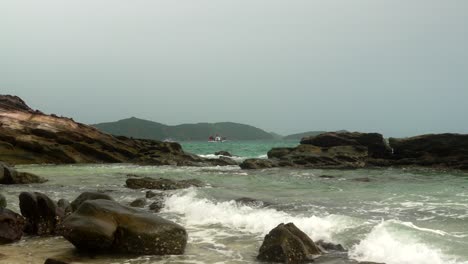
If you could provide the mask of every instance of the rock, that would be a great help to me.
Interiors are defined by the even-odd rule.
[[[306,137],[301,140],[301,144],[313,145],[320,147],[327,147],[325,148],[340,146],[360,146],[367,147],[367,150],[370,157],[377,158],[382,158],[387,157],[391,155],[391,148],[386,144],[385,140],[382,135],[377,133],[339,132],[329,132],[318,135],[310,137]]]
[[[229,152],[225,151],[220,151],[213,153],[218,156],[232,157],[232,156]]]
[[[162,208],[164,208],[164,199],[158,199],[158,200],[150,204],[149,207],[150,210],[156,212],[156,213],[161,211]]]
[[[47,180],[31,173],[23,172],[19,172],[3,163],[0,163],[0,184],[23,184],[42,183],[47,181]]]
[[[48,115],[36,110],[31,109],[25,102],[18,97],[7,95],[0,95],[0,150],[2,160],[11,164],[41,164],[46,163],[59,164],[82,163],[133,163],[153,165],[201,166],[211,164],[209,160],[184,152],[180,144],[173,142],[164,142],[146,139],[135,139],[122,136],[117,137],[100,131],[94,127],[79,123],[70,118],[62,117],[53,114]]]
[[[285,224],[280,224],[266,235],[257,257],[258,260],[265,261],[288,263],[300,263],[313,261],[314,257],[321,254],[320,250],[308,236],[300,230],[292,223]]]
[[[185,188],[194,187],[201,187],[205,185],[200,181],[195,179],[187,180],[182,180],[178,181],[169,179],[161,178],[158,179],[154,178],[145,177],[143,178],[130,178],[126,180],[126,184],[128,188],[135,189],[140,189],[144,188],[148,189],[169,190],[181,189]]]
[[[57,204],[44,194],[37,192],[32,193],[30,192],[22,192],[19,196],[21,214],[26,218],[27,222],[25,232],[35,235],[51,235],[56,234],[56,229],[60,223],[64,216],[64,211],[56,205]]]
[[[411,165],[435,167],[460,169],[464,170],[468,169],[468,135],[454,134],[450,134],[434,134],[424,135],[402,139],[390,138],[389,142],[393,150],[393,154],[392,161],[394,165]]]
[[[132,207],[137,207],[141,208],[145,206],[146,204],[146,199],[144,198],[140,198],[135,200],[129,204]]]
[[[69,262],[66,262],[66,261],[55,258],[49,258],[43,263],[46,264],[69,264]]]
[[[245,205],[253,207],[264,207],[269,206],[272,204],[267,202],[262,201],[247,197],[240,197],[242,198],[235,199],[235,202],[241,205]]]
[[[255,159],[247,159],[242,162],[239,166],[243,169],[261,169],[278,167],[278,164],[272,160],[263,159],[259,159],[253,158]]]
[[[152,198],[158,195],[160,193],[156,193],[152,191],[147,191],[145,195],[146,198]]]
[[[6,198],[1,194],[0,195],[0,209],[6,208],[7,204],[6,202]]]
[[[329,175],[321,175],[318,177],[327,179],[331,179],[335,178],[335,176]]]
[[[321,250],[322,251],[335,251],[344,252],[347,250],[340,244],[335,244],[323,241],[324,240],[320,240],[315,242],[315,243]]]
[[[23,235],[23,231],[25,224],[25,219],[20,215],[8,209],[4,208],[0,208],[0,245],[15,242],[20,240]]]
[[[57,202],[57,206],[61,209],[62,209],[66,216],[72,213],[73,209],[70,203],[65,199],[61,199]]]
[[[187,241],[187,234],[184,228],[179,225],[152,214],[121,205],[115,201],[107,200],[87,200],[75,212],[66,218],[64,224],[65,230],[64,237],[73,244],[76,248],[87,252],[100,251],[111,253],[123,253],[153,255],[178,255],[183,254]]]
[[[371,180],[370,178],[366,177],[362,177],[360,178],[356,178],[352,179],[353,181],[362,182],[370,182]]]
[[[77,210],[80,205],[84,202],[88,200],[93,200],[102,199],[109,200],[113,200],[113,198],[108,195],[104,193],[98,192],[84,192],[78,196],[71,204],[72,209],[73,211]]]

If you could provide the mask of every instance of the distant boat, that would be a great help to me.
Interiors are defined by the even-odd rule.
[[[211,136],[208,138],[208,142],[212,142],[216,143],[225,142],[227,139],[224,137],[223,137],[216,135],[215,137]]]

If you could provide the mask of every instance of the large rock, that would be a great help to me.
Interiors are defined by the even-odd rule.
[[[56,230],[64,217],[64,211],[58,207],[56,203],[44,194],[37,192],[32,193],[30,192],[22,192],[19,197],[21,214],[27,219],[27,225],[25,231],[28,233],[36,235],[49,235],[56,234]]]
[[[13,168],[5,164],[0,162],[0,184],[21,184],[42,183],[47,181],[47,180],[31,173],[25,172],[19,172],[17,171]]]
[[[374,158],[381,158],[388,157],[391,153],[391,148],[386,144],[385,140],[381,134],[375,133],[344,132],[329,132],[314,136],[310,137],[306,137],[301,140],[301,144],[313,145],[315,146],[329,148],[329,147],[344,146],[360,146],[367,147],[368,155]]]
[[[272,160],[253,158],[251,159],[247,159],[242,162],[239,166],[243,169],[262,169],[278,167],[278,164]]]
[[[157,179],[148,177],[144,177],[142,178],[130,178],[126,180],[126,187],[133,189],[141,189],[145,188],[147,189],[170,190],[181,189],[185,188],[194,187],[201,187],[205,185],[201,181],[194,179],[186,180],[182,180],[178,181],[169,179],[161,178]]]
[[[14,242],[20,240],[23,234],[23,230],[25,225],[25,221],[22,216],[8,209],[0,208],[0,245]]]
[[[390,138],[389,141],[394,153],[392,159],[393,163],[399,165],[413,165],[437,167],[444,167],[460,169],[468,169],[468,135],[454,134],[432,134],[400,139]]]
[[[308,236],[299,229],[292,223],[285,224],[280,224],[266,235],[262,245],[261,245],[257,259],[264,261],[288,263],[295,263],[310,262],[317,256],[321,254],[320,250]]]
[[[180,144],[173,142],[163,142],[154,140],[136,139],[120,136],[114,136],[100,131],[94,127],[79,123],[70,118],[62,117],[53,114],[47,115],[39,111],[35,111],[29,107],[19,97],[7,95],[0,95],[0,151],[2,160],[11,164],[37,164],[50,163],[57,164],[80,163],[114,163],[129,162],[152,165],[171,165],[192,166],[211,165],[212,161],[184,152]]]
[[[121,205],[115,201],[105,200],[88,200],[81,205],[76,211],[65,219],[64,224],[65,230],[64,237],[74,245],[77,249],[87,251],[100,251],[116,253],[126,253],[152,255],[174,255],[183,254],[187,241],[187,234],[184,228],[179,225],[152,214]]]
[[[71,207],[72,211],[73,211],[77,210],[82,203],[88,200],[95,200],[100,199],[109,200],[113,200],[113,198],[108,195],[104,193],[98,192],[82,192],[73,202],[72,200]]]

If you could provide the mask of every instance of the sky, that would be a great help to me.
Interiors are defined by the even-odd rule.
[[[20,96],[31,106],[49,113],[72,117],[76,120],[88,124],[113,121],[133,116],[172,125],[184,123],[231,121],[249,124],[284,135],[312,130],[341,130],[376,132],[398,137],[447,132],[468,133],[468,5],[467,0],[247,0],[188,0],[170,1],[116,0],[40,1],[6,0],[0,2],[0,94],[12,94]]]

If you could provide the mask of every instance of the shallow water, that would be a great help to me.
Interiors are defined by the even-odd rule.
[[[136,263],[256,263],[255,258],[264,236],[279,223],[293,222],[315,240],[322,239],[331,242],[344,244],[353,259],[398,264],[468,264],[468,173],[405,169],[318,170],[276,169],[245,171],[236,166],[195,168],[166,166],[160,167],[120,164],[115,165],[67,165],[63,166],[43,165],[18,166],[18,169],[35,173],[50,180],[45,184],[2,187],[2,192],[7,198],[9,208],[19,212],[17,195],[23,191],[40,191],[55,199],[65,198],[71,201],[84,191],[105,190],[119,202],[126,204],[145,195],[145,190],[132,190],[124,187],[128,173],[134,174],[179,179],[195,178],[208,183],[209,187],[171,191],[161,215],[186,227],[190,238],[184,256],[144,257],[120,256],[78,257],[79,263]],[[0,253],[7,256],[0,259],[0,263],[43,263],[46,258],[57,255],[69,255],[74,252],[73,246],[61,238],[24,238],[21,242],[0,247]],[[243,142],[229,145],[222,143],[188,142],[183,147],[204,155],[220,150],[227,150],[244,157],[239,158],[264,156],[272,146],[292,146],[294,142],[273,142],[267,147],[265,142]],[[248,197],[272,203],[264,208],[238,205],[233,200],[240,197]]]

